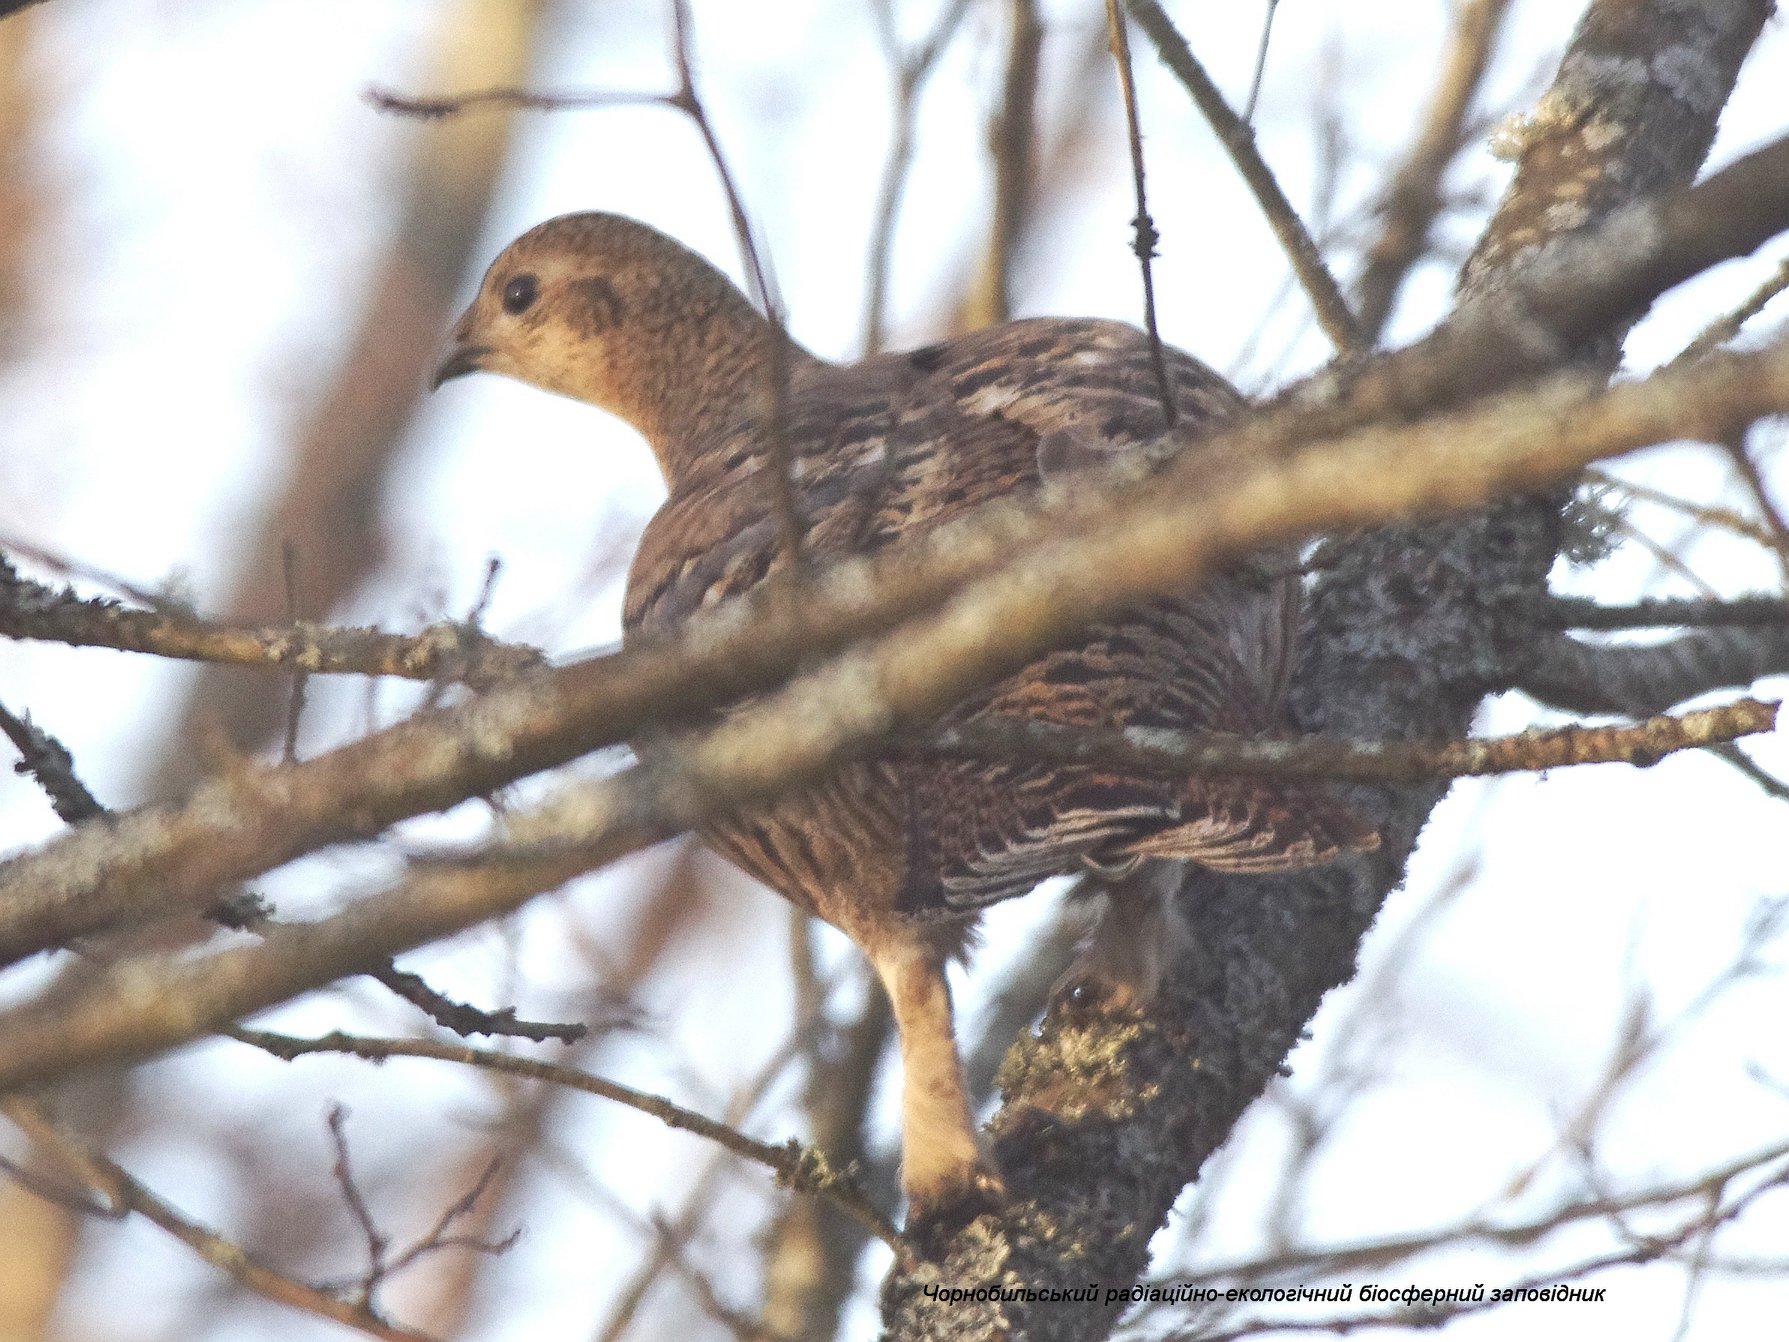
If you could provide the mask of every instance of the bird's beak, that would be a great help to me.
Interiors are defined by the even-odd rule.
[[[456,340],[436,370],[431,383],[431,389],[438,389],[446,381],[482,369],[484,365],[483,360],[492,352],[489,346],[465,343]]]

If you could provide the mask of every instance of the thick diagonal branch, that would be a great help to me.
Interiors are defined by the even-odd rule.
[[[0,1015],[0,1087],[35,1081],[99,1060],[141,1057],[398,952],[510,910],[537,893],[720,810],[812,779],[836,760],[929,720],[970,686],[995,677],[1102,612],[1191,582],[1224,557],[1335,521],[1363,522],[1454,507],[1567,473],[1590,458],[1789,406],[1789,342],[1751,355],[1732,355],[1597,393],[1575,379],[1395,431],[1368,431],[1213,479],[1171,470],[1143,491],[1103,504],[1060,535],[1032,545],[1023,562],[966,586],[935,612],[819,668],[646,765],[566,791],[549,807],[510,821],[520,846],[493,862],[433,867],[323,923],[275,930],[261,945],[194,961],[122,968],[78,1001]],[[43,886],[86,892],[65,919],[152,871],[186,894],[210,879],[246,877],[325,825],[342,825],[335,787],[366,789],[349,748],[310,762],[221,780],[182,810],[137,812],[71,846],[82,862],[104,861],[108,843],[133,859],[106,884],[55,846],[9,864],[0,910],[38,896]],[[539,722],[491,715],[469,742],[448,729],[458,719],[437,712],[361,744],[382,771],[409,772],[409,787],[423,786],[433,750],[459,769],[499,772],[516,764],[499,750],[524,738],[535,751],[548,748],[533,735],[566,710],[545,695],[546,675],[528,685]],[[42,920],[21,922],[19,937],[40,936]],[[499,689],[473,708],[505,701]],[[531,734],[504,733],[519,721]]]

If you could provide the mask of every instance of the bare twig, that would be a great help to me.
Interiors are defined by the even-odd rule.
[[[737,184],[696,88],[693,64],[692,23],[687,0],[672,0],[675,60],[679,86],[669,103],[694,121],[725,194],[754,295],[771,328],[767,366],[768,413],[763,439],[771,467],[764,475],[771,494],[770,505],[792,573],[799,571],[802,561],[802,521],[796,501],[786,429],[789,366],[791,343],[780,301],[757,243]]]
[[[597,1342],[617,1342],[627,1335],[640,1306],[669,1263],[666,1240],[657,1237],[653,1247],[627,1282],[617,1291],[612,1311],[601,1327],[593,1331]],[[676,1233],[687,1236],[709,1213],[715,1204],[713,1189],[727,1163],[725,1148],[718,1149],[688,1186],[681,1207],[669,1223]],[[727,1123],[737,1128],[801,1052],[793,1035],[758,1069],[757,1074],[729,1101]],[[803,1023],[796,1022],[798,1032]]]
[[[1760,1199],[1789,1185],[1789,1165],[1783,1166],[1736,1198],[1725,1200],[1727,1185],[1738,1174],[1722,1176],[1720,1171],[1701,1180],[1689,1194],[1705,1204],[1674,1227],[1638,1238],[1637,1242],[1574,1263],[1518,1280],[1466,1302],[1438,1302],[1340,1318],[1251,1320],[1233,1328],[1200,1331],[1200,1342],[1237,1342],[1244,1338],[1285,1333],[1334,1335],[1377,1327],[1436,1327],[1447,1321],[1500,1306],[1499,1292],[1539,1291],[1558,1284],[1581,1280],[1612,1268],[1649,1262],[1667,1256],[1735,1221]],[[1763,1161],[1749,1161],[1740,1173],[1762,1168]]]
[[[295,763],[298,757],[298,736],[304,709],[308,674],[301,664],[297,664],[292,676],[282,758],[287,763]],[[286,618],[295,627],[304,621],[299,595],[297,566],[299,559],[296,544],[288,538],[282,545],[282,567],[286,597]]]
[[[54,1125],[36,1102],[19,1097],[0,1098],[0,1111],[27,1131],[43,1147],[55,1154],[119,1214],[135,1213],[161,1228],[247,1289],[275,1302],[325,1318],[388,1342],[433,1342],[426,1335],[392,1324],[362,1301],[350,1302],[266,1266],[241,1246],[191,1219],[151,1191],[114,1162]],[[96,1208],[83,1208],[101,1214],[113,1214]]]
[[[683,1236],[678,1229],[655,1215],[650,1223],[659,1242],[664,1261],[676,1271],[690,1287],[704,1313],[727,1330],[739,1342],[792,1342],[735,1307],[722,1300],[712,1279],[688,1260]]]
[[[1241,119],[1252,125],[1263,85],[1268,53],[1271,41],[1272,29],[1278,6],[1279,0],[1267,0],[1264,10],[1261,34],[1257,46],[1256,59]]]
[[[1037,0],[1009,0],[1009,26],[1006,65],[999,108],[988,131],[994,198],[989,222],[987,251],[961,307],[963,324],[972,329],[1011,320],[1013,274],[1018,246],[1031,213],[1038,179],[1036,157],[1038,87],[1044,30]]]
[[[1151,360],[1167,427],[1172,430],[1177,421],[1177,411],[1158,328],[1152,261],[1157,254],[1158,232],[1147,208],[1142,141],[1127,26],[1117,0],[1105,0],[1111,51],[1116,65],[1126,119],[1136,210],[1133,220],[1133,251],[1139,262],[1143,291],[1145,326],[1149,341]]]
[[[500,1163],[494,1156],[468,1189],[444,1209],[430,1229],[409,1246],[392,1255],[390,1238],[378,1227],[352,1172],[346,1129],[347,1109],[338,1103],[331,1106],[325,1118],[335,1156],[331,1172],[367,1247],[367,1269],[353,1281],[357,1305],[372,1313],[377,1290],[394,1275],[430,1254],[454,1247],[489,1255],[503,1254],[519,1240],[519,1229],[501,1240],[489,1241],[447,1233],[454,1222],[470,1213],[490,1183]]]
[[[1378,208],[1383,219],[1377,236],[1365,251],[1365,264],[1354,288],[1357,317],[1366,344],[1377,341],[1406,276],[1426,251],[1431,230],[1443,204],[1441,181],[1466,141],[1466,115],[1480,87],[1509,9],[1509,0],[1470,0],[1458,8],[1453,36],[1441,74],[1416,138],[1393,175]]]
[[[419,976],[399,969],[389,960],[367,972],[401,998],[420,1008],[439,1024],[461,1035],[482,1034],[523,1037],[539,1042],[550,1038],[572,1043],[588,1034],[588,1027],[581,1023],[534,1022],[519,1018],[513,1007],[489,1012],[445,997]],[[0,726],[21,752],[21,767],[29,771],[48,795],[59,818],[73,826],[106,814],[106,810],[74,773],[72,754],[55,738],[27,720],[21,721],[0,705]],[[216,921],[238,930],[264,931],[281,925],[255,895],[238,893],[226,898],[208,912]]]
[[[1605,470],[1591,469],[1584,472],[1584,479],[1592,485],[1618,490],[1634,499],[1654,504],[1685,515],[1697,522],[1722,529],[1766,546],[1773,544],[1769,530],[1757,521],[1734,510],[1689,499],[1621,477]]]
[[[1735,338],[1746,323],[1789,287],[1789,258],[1785,258],[1771,275],[1738,305],[1712,322],[1702,331],[1673,359],[1673,363],[1691,361],[1704,356]]]
[[[583,1039],[589,1032],[588,1025],[577,1022],[549,1022],[520,1019],[512,1006],[493,1010],[475,1007],[448,997],[432,987],[422,977],[388,963],[368,973],[395,994],[419,1008],[438,1024],[464,1037],[478,1034],[525,1038],[535,1042],[554,1040],[569,1043]]]
[[[1257,149],[1252,128],[1230,108],[1217,87],[1156,0],[1125,0],[1126,7],[1155,45],[1162,60],[1178,78],[1213,129],[1258,202],[1313,305],[1320,324],[1337,350],[1345,355],[1364,346],[1360,326],[1305,227]]]
[[[347,1109],[339,1103],[330,1106],[326,1121],[335,1155],[331,1171],[345,1203],[366,1242],[368,1267],[360,1281],[356,1299],[363,1308],[371,1309],[376,1291],[386,1275],[385,1254],[390,1240],[378,1228],[353,1176],[345,1132]]]
[[[48,797],[57,816],[67,824],[75,825],[101,814],[103,809],[75,772],[72,755],[57,739],[30,721],[29,715],[22,720],[0,705],[0,727],[18,750],[21,758],[16,768],[31,775]]]
[[[894,69],[893,131],[877,194],[868,252],[868,277],[862,343],[865,354],[880,353],[886,341],[888,284],[891,271],[894,233],[915,152],[915,124],[920,97],[940,57],[972,7],[972,0],[954,0],[941,12],[929,34],[909,53],[901,53],[892,12],[885,2],[875,7],[884,46]]]
[[[472,1214],[502,1167],[502,1157],[493,1155],[463,1194],[444,1209],[427,1231],[414,1242],[390,1258],[387,1265],[388,1276],[406,1268],[423,1257],[446,1249],[463,1248],[491,1256],[504,1254],[519,1241],[522,1232],[520,1226],[498,1240],[488,1240],[449,1232],[454,1223]]]
[[[1724,444],[1737,472],[1751,494],[1768,529],[1768,544],[1774,552],[1786,582],[1789,582],[1789,522],[1785,518],[1743,440],[1733,439]]]
[[[1326,1277],[1384,1269],[1438,1249],[1476,1247],[1518,1249],[1534,1245],[1571,1226],[1645,1210],[1660,1210],[1704,1198],[1711,1188],[1721,1187],[1789,1158],[1788,1142],[1764,1147],[1682,1181],[1616,1194],[1572,1198],[1519,1221],[1494,1221],[1482,1215],[1437,1231],[1365,1241],[1341,1246],[1303,1248],[1241,1260],[1204,1265],[1180,1274],[1177,1279],[1196,1285],[1218,1285],[1241,1280],[1282,1279],[1295,1276]]]
[[[310,1040],[255,1030],[244,1030],[237,1036],[286,1061],[310,1054],[342,1053],[378,1061],[395,1057],[436,1059],[543,1081],[594,1094],[653,1116],[670,1127],[690,1132],[772,1170],[782,1186],[828,1200],[899,1254],[906,1253],[905,1244],[886,1217],[860,1191],[849,1173],[834,1169],[823,1154],[792,1140],[778,1146],[753,1139],[731,1127],[662,1098],[576,1069],[516,1055],[434,1041],[361,1037],[335,1032]]]

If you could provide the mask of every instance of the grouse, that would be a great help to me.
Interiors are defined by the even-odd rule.
[[[610,410],[642,433],[656,455],[669,495],[647,528],[628,580],[623,621],[630,638],[665,632],[697,610],[786,573],[792,558],[770,487],[773,368],[781,371],[779,435],[805,564],[876,552],[997,499],[1015,498],[1161,440],[1168,423],[1147,337],[1125,323],[1087,319],[1028,319],[848,365],[827,362],[786,340],[726,276],[699,255],[643,223],[606,213],[573,213],[535,226],[498,255],[454,333],[435,382],[485,369]],[[841,766],[815,785],[707,823],[704,839],[739,867],[852,938],[871,962],[892,1001],[903,1061],[903,1182],[913,1210],[980,1205],[1002,1193],[998,1173],[978,1142],[956,1047],[945,964],[960,952],[981,906],[1024,893],[1050,876],[1169,859],[1240,873],[1311,866],[1377,843],[1372,831],[1320,789],[1242,780],[1151,777],[1113,768],[894,750]],[[1290,563],[1276,576],[1240,568],[1106,622],[959,703],[946,717],[956,724],[1014,718],[1068,725],[1261,733],[1275,727],[1292,652],[1298,585]],[[1180,439],[1189,442],[1246,407],[1243,398],[1202,362],[1164,349]]]

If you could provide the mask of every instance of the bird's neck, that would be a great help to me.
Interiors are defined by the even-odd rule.
[[[624,412],[651,444],[668,485],[674,491],[728,440],[738,442],[738,430],[745,425],[769,426],[777,388],[817,359],[785,335],[781,334],[730,285],[725,293],[704,295],[682,311],[664,313],[671,319],[656,341],[641,342],[656,352],[651,365],[632,380],[636,394]]]

